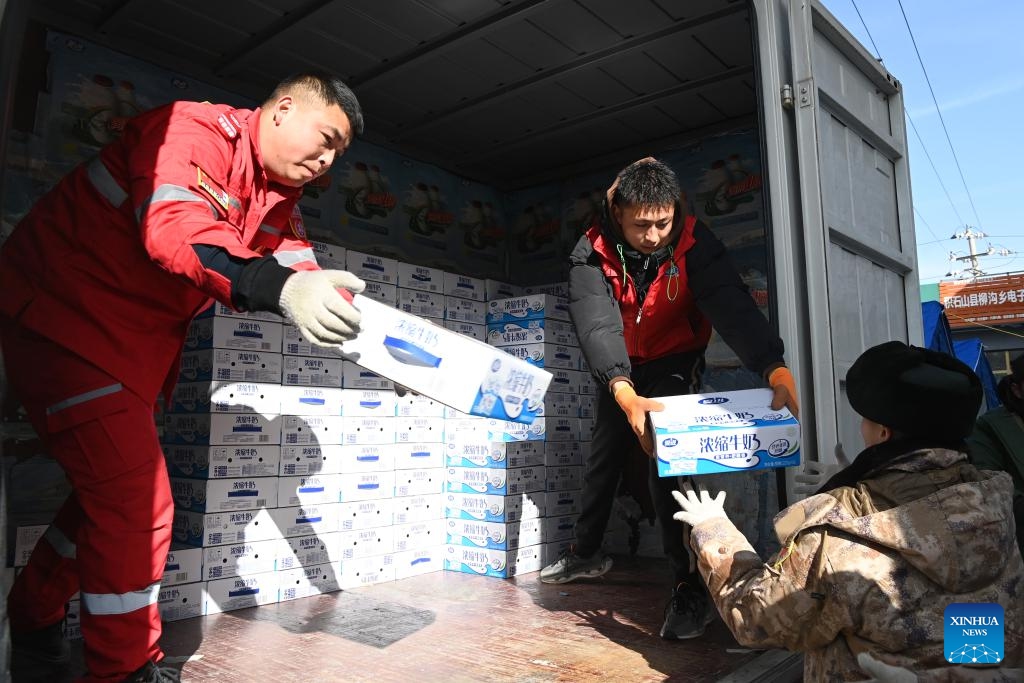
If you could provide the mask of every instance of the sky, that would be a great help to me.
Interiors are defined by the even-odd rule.
[[[946,274],[964,267],[949,261],[949,253],[968,254],[968,241],[948,239],[968,226],[989,236],[976,242],[978,252],[992,247],[1019,252],[1010,256],[991,256],[980,259],[979,267],[989,274],[1024,271],[1024,225],[1019,208],[1024,192],[1024,128],[1024,2],[1017,0],[901,0],[960,167],[959,171],[897,0],[822,0],[827,9],[874,55],[881,55],[885,68],[903,85],[905,108],[923,142],[919,141],[909,120],[907,130],[918,256],[918,272],[922,285],[950,279]]]

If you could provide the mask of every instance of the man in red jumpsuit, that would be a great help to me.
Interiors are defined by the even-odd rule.
[[[323,175],[363,129],[362,109],[352,91],[336,77],[310,73],[285,79],[259,108],[251,111],[207,103],[175,102],[128,121],[121,138],[69,174],[33,207],[0,250],[0,338],[10,383],[50,453],[63,465],[74,490],[12,587],[8,603],[15,663],[28,657],[59,662],[68,658],[60,633],[67,600],[80,590],[87,680],[177,681],[177,671],[160,666],[158,592],[171,535],[173,503],[154,423],[155,402],[175,386],[179,354],[191,319],[214,299],[239,310],[280,312],[320,346],[341,343],[358,333],[359,314],[337,290],[362,291],[363,283],[349,272],[319,270],[296,207],[303,185]]]

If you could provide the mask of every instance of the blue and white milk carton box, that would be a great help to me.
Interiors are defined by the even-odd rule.
[[[513,550],[518,548],[537,544],[542,542],[541,526],[543,521],[539,518],[527,519],[509,523],[493,522],[448,518],[446,522],[447,543],[455,545],[464,545],[499,550]]]
[[[283,333],[282,323],[249,318],[215,317],[197,318],[189,326],[183,350],[188,351],[207,348],[221,348],[276,353],[281,353]]]
[[[444,317],[445,321],[463,322],[478,325],[484,325],[486,321],[487,307],[484,302],[465,299],[461,299],[456,297],[446,297]]]
[[[772,391],[766,388],[738,391],[657,398],[666,405],[664,411],[651,413],[659,475],[663,477],[755,470],[800,465],[801,426],[787,409],[771,410]]]
[[[214,446],[178,445],[166,444],[162,446],[170,475],[193,478],[228,478],[277,476],[279,469],[281,449],[276,445]]]
[[[484,279],[484,300],[488,301],[498,299],[508,298],[518,296],[523,293],[523,287],[495,279]]]
[[[162,622],[168,622],[202,616],[204,607],[203,602],[203,588],[205,584],[201,582],[192,582],[194,583],[168,585],[162,584],[158,594],[158,608]],[[68,615],[70,620],[71,612],[69,611]]]
[[[393,285],[397,285],[398,265],[396,260],[390,258],[373,255],[348,249],[346,256],[346,269],[361,279]]]
[[[397,285],[401,288],[411,289],[443,294],[445,273],[442,269],[427,267],[398,261],[397,268]]]
[[[282,384],[294,386],[309,386],[341,388],[343,379],[343,362],[341,358],[312,357],[296,356],[285,356],[283,362]]]
[[[581,350],[577,347],[544,343],[524,344],[507,345],[500,347],[508,353],[527,362],[532,365],[550,370],[554,368],[569,370],[579,370],[581,357]]]
[[[346,270],[346,255],[347,251],[345,247],[340,246],[324,242],[313,240],[311,243],[316,261],[318,265],[321,269],[340,270]]]
[[[282,358],[281,354],[267,352],[232,349],[217,349],[209,348],[182,353],[179,371],[180,380],[184,382],[223,381],[232,382],[280,383],[282,371]]]
[[[175,509],[172,530],[174,542],[194,546],[204,547],[259,540],[269,540],[281,535],[267,507],[258,509],[208,514]]]
[[[275,415],[222,413],[169,413],[164,415],[164,442],[175,444],[218,445],[269,444],[279,444],[281,437],[281,418]]]
[[[309,386],[287,385],[280,387],[280,414],[293,416],[302,415],[341,416],[342,412],[344,390],[334,386]]]
[[[443,293],[447,296],[476,301],[485,301],[485,280],[451,272],[444,272],[443,279]]]
[[[445,444],[434,442],[403,442],[394,445],[394,470],[419,469],[441,467],[445,466]]]
[[[507,346],[525,344],[543,343],[579,347],[579,342],[572,323],[566,321],[550,319],[526,319],[521,320],[489,324],[487,328],[487,342],[495,346]]]
[[[278,481],[277,477],[259,477],[224,479],[191,479],[170,477],[171,490],[176,510],[211,513],[266,508],[271,509],[277,507]]]
[[[445,570],[502,578],[508,578],[516,575],[537,571],[541,568],[540,545],[520,547],[516,550],[498,550],[450,544],[445,546]]]
[[[202,580],[203,549],[195,547],[191,547],[175,542],[171,546],[166,559],[164,572],[161,585],[167,586],[197,582]]]
[[[302,598],[310,597],[340,590],[338,580],[341,570],[341,562],[333,562],[314,565],[306,565],[284,570],[279,570],[279,596],[281,602]]]
[[[398,286],[378,282],[366,281],[366,286],[362,293],[366,297],[375,299],[385,304],[393,307],[398,304]]]
[[[207,582],[204,593],[204,614],[208,615],[278,602],[279,576],[277,572],[272,571],[240,577],[227,578]]]
[[[325,444],[313,443],[302,445],[289,445],[281,447],[280,463],[278,475],[284,477],[317,474],[333,474],[342,472],[343,452],[344,447],[339,444]]]
[[[521,321],[532,319],[546,319],[570,321],[568,303],[567,299],[546,294],[532,294],[488,301],[487,325]]]
[[[445,493],[445,513],[447,518],[451,518],[489,522],[509,523],[527,519],[541,518],[546,512],[546,494],[538,493],[513,495],[509,496],[461,493]]]
[[[427,396],[458,410],[477,415],[531,423],[550,381],[551,374],[486,344],[463,336],[419,318],[356,295],[354,303],[363,312],[362,330],[356,338],[343,344],[342,351],[347,358],[422,395]]]
[[[444,570],[444,545],[437,545],[414,550],[394,553],[393,558],[395,574],[395,579],[399,580],[419,575]]]
[[[340,351],[335,347],[322,347],[311,343],[303,336],[297,327],[285,322],[282,326],[282,350],[284,354],[290,355],[340,358]]]
[[[480,341],[486,341],[486,326],[482,324],[476,324],[458,321],[449,320],[445,320],[443,324],[444,327],[457,333]]]

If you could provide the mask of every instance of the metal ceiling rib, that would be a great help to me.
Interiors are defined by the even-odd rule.
[[[372,87],[374,82],[396,73],[405,67],[428,55],[452,49],[468,39],[475,39],[479,37],[517,20],[521,21],[526,15],[544,3],[547,0],[522,0],[517,3],[510,3],[505,7],[474,22],[461,26],[450,33],[441,35],[409,52],[354,77],[351,83],[352,87]]]
[[[728,69],[701,79],[684,83],[649,95],[641,96],[615,106],[602,108],[572,119],[560,122],[541,131],[532,132],[504,143],[454,160],[458,164],[471,163],[482,158],[500,155],[502,151],[520,146],[525,142],[553,136],[566,129],[585,124],[596,120],[619,115],[632,109],[643,107],[723,81],[751,74],[751,67],[742,66]]]
[[[696,26],[730,16],[746,8],[734,5],[714,11],[691,20],[678,22],[608,46],[602,49],[530,75],[514,82],[494,89],[467,101],[460,101],[441,111],[437,111],[405,128],[393,140],[397,142],[413,137],[453,116],[465,116],[484,104],[489,105],[538,85],[599,63],[625,61],[636,50],[648,47],[652,43],[681,32],[689,30]]]
[[[755,114],[752,47],[747,0],[330,0],[237,0],[231,3],[188,0],[36,0],[32,10],[41,22],[256,99],[264,96],[281,77],[297,70],[320,68],[341,74],[358,93],[367,114],[368,140],[507,190],[560,169],[576,169],[605,153],[598,148],[651,150],[656,141],[674,140],[724,123],[748,120]]]
[[[333,0],[311,0],[295,10],[281,15],[277,20],[272,22],[259,32],[253,35],[230,52],[220,62],[213,66],[213,71],[221,76],[231,76],[252,59],[286,37],[291,29],[309,19],[331,4]]]

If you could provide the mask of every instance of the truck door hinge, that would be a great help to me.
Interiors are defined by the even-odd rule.
[[[781,104],[784,110],[793,110],[794,104],[793,87],[789,84],[784,84],[781,89]]]

